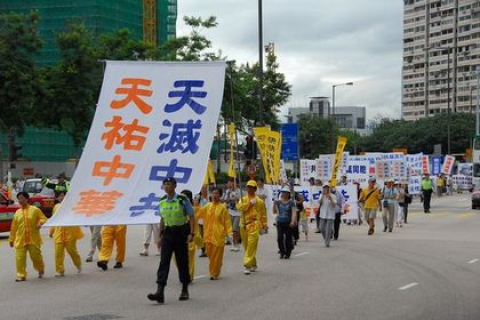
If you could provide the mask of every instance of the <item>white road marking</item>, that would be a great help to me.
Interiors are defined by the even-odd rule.
[[[418,285],[418,283],[417,283],[413,282],[415,283],[411,283],[397,289],[400,290],[401,290],[401,291],[409,289]]]
[[[194,280],[198,280],[199,279],[204,278],[207,276],[205,275],[201,275],[194,277]]]
[[[310,253],[307,251],[299,253],[295,255],[293,256],[295,257],[299,257],[300,256],[307,255]]]
[[[471,264],[475,263],[479,261],[480,261],[480,259],[473,259],[471,260],[467,263]]]

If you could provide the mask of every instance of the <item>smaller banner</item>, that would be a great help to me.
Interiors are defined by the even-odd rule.
[[[422,180],[421,176],[410,176],[408,179],[408,190],[411,195],[421,194],[421,181]]]
[[[450,155],[446,155],[444,161],[442,168],[441,173],[446,175],[450,175],[453,169],[455,162],[455,157],[454,157]]]
[[[294,123],[285,123],[281,125],[282,148],[281,149],[281,159],[285,161],[296,161],[299,159],[298,154],[298,124]]]
[[[422,158],[422,166],[423,174],[430,174],[429,157],[428,155],[423,155]]]
[[[442,165],[442,160],[443,156],[441,155],[433,155],[432,158],[432,168],[431,175],[437,175],[441,173]]]
[[[335,160],[333,169],[330,181],[331,186],[336,186],[337,184],[337,173],[341,165],[344,154],[343,152],[347,142],[347,138],[339,135],[338,139],[335,157]]]
[[[457,173],[458,175],[469,176],[473,176],[473,164],[471,163],[458,163],[457,168]]]
[[[315,160],[311,160],[304,159],[300,160],[300,183],[303,184],[308,184],[311,177],[317,179],[317,161]]]

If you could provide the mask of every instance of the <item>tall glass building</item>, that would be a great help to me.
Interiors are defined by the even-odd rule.
[[[37,10],[40,16],[39,29],[44,43],[40,57],[36,60],[41,64],[50,64],[55,62],[58,58],[55,42],[55,33],[63,30],[68,21],[81,21],[96,34],[116,31],[123,28],[128,28],[138,40],[143,38],[143,7],[144,1],[140,0],[19,0],[15,1],[9,0],[0,0],[0,14],[13,12],[22,13],[27,13],[33,10]],[[155,6],[156,12],[156,37],[159,44],[164,42],[176,36],[177,4],[177,0],[156,0]]]

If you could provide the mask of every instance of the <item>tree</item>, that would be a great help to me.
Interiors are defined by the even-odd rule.
[[[416,121],[394,120],[386,118],[380,118],[375,120],[371,125],[372,133],[368,136],[361,138],[359,142],[360,149],[364,151],[369,151],[390,152],[394,148],[407,148],[409,153],[414,153],[423,152],[428,154],[433,152],[434,144],[442,144],[442,153],[447,153],[448,139],[448,123],[450,123],[451,140],[451,153],[464,153],[466,148],[469,148],[475,131],[475,115],[464,113],[458,113],[456,114],[439,114],[432,117],[423,118]]]
[[[309,159],[316,159],[321,154],[326,154],[330,153],[329,147],[330,143],[330,137],[331,119],[326,119],[317,116],[301,115],[298,121],[299,129],[300,153],[302,158]]]
[[[56,39],[60,55],[60,60],[57,66],[47,69],[45,77],[47,85],[45,96],[47,114],[43,114],[44,120],[50,127],[64,130],[72,136],[74,143],[78,148],[85,141],[94,113],[101,82],[102,72],[102,67],[95,54],[93,34],[82,24],[69,23],[65,31],[57,34]]]
[[[35,65],[33,58],[38,52],[42,45],[38,31],[38,12],[33,12],[27,15],[9,14],[0,16],[0,104],[1,108],[0,127],[0,131],[7,132],[22,132],[26,124],[30,124],[35,120],[32,116],[32,111],[35,107],[37,93],[39,90],[38,71]]]

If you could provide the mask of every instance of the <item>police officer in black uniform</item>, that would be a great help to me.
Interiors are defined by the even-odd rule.
[[[192,241],[193,237],[194,223],[194,210],[188,198],[175,192],[176,184],[176,180],[172,177],[167,177],[163,182],[163,187],[166,194],[160,201],[159,210],[161,218],[160,227],[160,236],[161,258],[157,274],[157,292],[148,295],[148,299],[160,303],[164,303],[164,289],[167,283],[171,260],[173,252],[175,254],[180,280],[182,284],[182,291],[179,300],[189,300],[188,286],[190,282],[188,256],[188,243]],[[187,223],[187,216],[191,217]]]

